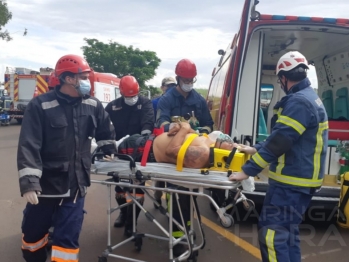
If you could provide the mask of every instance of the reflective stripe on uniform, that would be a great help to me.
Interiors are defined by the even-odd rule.
[[[278,159],[278,164],[276,168],[276,173],[280,174],[281,172],[282,174],[282,169],[284,168],[285,164],[285,154],[281,155]]]
[[[267,232],[265,242],[267,246],[268,250],[268,257],[269,262],[277,262],[275,249],[274,247],[274,243],[275,231],[270,229],[268,229]]]
[[[43,238],[38,241],[34,243],[28,243],[24,241],[24,235],[23,233],[22,240],[22,248],[23,250],[27,250],[31,252],[34,252],[43,247],[47,244],[48,240],[48,234],[46,234]]]
[[[42,171],[40,169],[28,168],[24,168],[20,170],[19,171],[19,178],[21,178],[28,175],[33,175],[39,177],[40,179],[42,175]]]
[[[137,194],[137,192],[134,196],[134,194],[130,194],[130,195],[134,197],[139,201],[143,199],[144,201],[144,194]],[[132,202],[132,199],[129,195],[129,194],[126,194],[126,201],[127,203]]]
[[[323,132],[328,129],[328,124],[327,120],[326,122],[319,123],[319,127],[316,136],[316,142],[313,164],[314,162],[314,167],[312,179],[318,179],[318,177],[320,173],[321,163],[320,158],[321,160],[321,155],[323,148],[324,141],[323,140]]]
[[[82,100],[82,103],[85,104],[90,105],[96,107],[97,107],[97,101],[93,100],[95,99],[88,98],[90,99],[86,99]]]
[[[57,262],[78,262],[79,252],[79,248],[75,249],[69,249],[56,246],[52,246],[52,251],[51,260]]]
[[[257,151],[252,157],[252,160],[260,167],[264,169],[268,164],[260,155]]]
[[[300,123],[294,119],[291,118],[287,116],[281,115],[280,115],[277,120],[276,122],[279,123],[281,123],[290,127],[297,131],[300,135],[304,132],[306,128]]]
[[[41,105],[42,109],[46,110],[49,109],[59,106],[59,104],[57,100],[53,100],[48,102],[43,102]]]
[[[322,185],[323,179],[300,178],[298,177],[288,176],[270,171],[269,172],[269,178],[270,178],[282,183],[296,186],[305,187],[319,187]]]

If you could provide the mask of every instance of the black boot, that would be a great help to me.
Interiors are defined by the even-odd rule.
[[[114,223],[114,227],[123,227],[125,223],[127,216],[127,208],[128,208],[127,206],[122,208],[121,207],[119,215],[115,221]],[[116,200],[119,206],[126,203],[126,199],[124,198],[116,198]]]
[[[133,205],[131,205],[127,207],[127,218],[126,218],[124,234],[127,238],[128,237],[132,236],[133,232]],[[137,224],[137,220],[141,210],[137,205],[136,207],[136,226]],[[143,206],[143,202],[140,202],[142,206]]]

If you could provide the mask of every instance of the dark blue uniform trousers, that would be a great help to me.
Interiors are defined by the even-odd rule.
[[[82,226],[84,215],[84,197],[78,197],[74,204],[74,198],[66,198],[62,199],[52,198],[46,198],[40,197],[38,205],[32,205],[28,203],[23,212],[22,231],[23,235],[22,246],[22,251],[24,259],[28,262],[45,262],[47,256],[45,247],[47,242],[47,238],[50,226],[54,226],[53,241],[52,246],[57,246],[62,248],[75,249],[79,248],[78,240]]]
[[[293,189],[274,185],[270,185],[265,197],[263,206],[260,214],[258,226],[259,232],[259,242],[263,262],[271,261],[276,262],[301,262],[301,256],[299,234],[299,225],[302,221],[305,212],[310,203],[312,196]]]

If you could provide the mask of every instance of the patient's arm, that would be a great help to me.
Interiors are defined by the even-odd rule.
[[[168,145],[166,149],[165,153],[168,157],[175,158],[176,158],[181,147],[184,142],[185,139],[187,134],[194,132],[196,131],[192,130],[189,124],[185,122],[182,122],[180,125],[180,129],[176,133],[171,141]],[[168,135],[174,134],[170,131]]]

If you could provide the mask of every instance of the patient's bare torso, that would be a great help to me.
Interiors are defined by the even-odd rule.
[[[206,137],[202,136],[197,136],[192,142],[189,146],[185,154],[184,161],[184,167],[193,168],[200,168],[207,167],[209,163],[209,148],[212,141]],[[177,164],[177,157],[173,156],[166,155],[166,150],[174,136],[168,136],[166,132],[156,137],[154,141],[153,147],[153,151],[155,158],[157,162]],[[190,134],[188,134],[185,139],[187,139]]]

